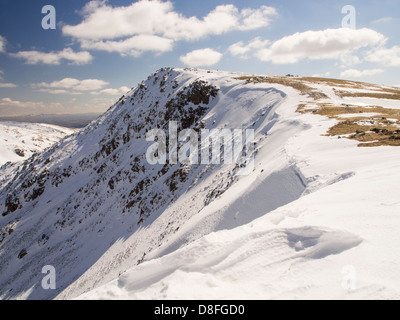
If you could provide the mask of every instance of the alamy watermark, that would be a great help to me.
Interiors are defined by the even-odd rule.
[[[42,14],[46,14],[47,15],[42,18],[42,22],[41,24],[43,29],[46,30],[50,30],[48,29],[55,30],[56,28],[56,10],[54,6],[50,5],[44,5],[42,9]]]
[[[55,267],[50,265],[47,265],[42,268],[42,274],[46,274],[45,275],[42,280],[41,284],[43,289],[46,290],[55,290],[56,288],[56,271]]]
[[[173,165],[179,163],[186,165],[191,165],[202,164],[207,165],[211,164],[218,165],[222,163],[227,165],[236,164],[238,168],[237,175],[248,175],[254,170],[254,153],[255,149],[253,129],[202,129],[197,131],[193,129],[185,129],[178,132],[178,122],[172,120],[169,124],[168,141],[167,140],[167,133],[160,129],[154,129],[149,131],[146,135],[146,141],[154,143],[147,149],[146,156],[148,163],[152,165],[161,164],[168,164]]]
[[[347,291],[350,292],[356,290],[356,269],[355,267],[351,265],[347,265],[342,268],[343,279],[342,280],[342,288]]]
[[[346,14],[345,15],[342,20],[342,26],[343,28],[347,28],[356,29],[356,10],[354,6],[350,5],[347,5],[342,8],[342,14]]]

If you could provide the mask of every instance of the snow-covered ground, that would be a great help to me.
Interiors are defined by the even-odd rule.
[[[326,132],[338,121],[313,114],[295,112],[300,104],[316,104],[314,100],[291,87],[268,83],[247,83],[234,73],[176,69],[160,71],[124,97],[96,122],[24,166],[7,168],[7,186],[0,190],[0,211],[8,209],[3,204],[12,187],[15,192],[9,200],[9,212],[0,221],[4,236],[0,248],[0,297],[4,299],[321,299],[400,299],[400,254],[397,248],[400,241],[400,189],[396,186],[400,180],[400,147],[359,148],[357,141],[325,136]],[[236,176],[235,165],[180,167],[153,167],[142,161],[149,144],[143,139],[145,130],[164,123],[170,106],[188,103],[185,108],[197,108],[192,102],[178,100],[192,95],[193,84],[200,80],[218,89],[218,94],[199,106],[208,107],[201,119],[207,128],[254,128],[256,144],[255,168],[248,176]],[[57,291],[45,291],[39,286],[43,276],[40,271],[44,264],[55,266],[57,273]],[[341,106],[349,102],[336,95],[329,85],[306,83],[328,96],[321,102]],[[23,248],[29,253],[21,259],[16,258]],[[23,196],[35,194],[43,192],[32,200]],[[374,98],[374,105],[388,106],[385,99],[380,105]],[[211,92],[204,83],[200,92]],[[31,184],[33,174],[41,178]],[[130,127],[139,123],[141,128]]]
[[[73,130],[53,125],[10,122],[0,122],[0,166],[8,162],[15,162],[25,160],[37,152],[42,151],[60,140],[66,136],[76,132]]]
[[[106,285],[79,297],[83,299],[374,299],[400,299],[400,281],[397,275],[400,269],[400,255],[397,249],[400,242],[400,189],[397,185],[400,178],[400,149],[392,147],[366,148],[357,148],[355,142],[321,137],[333,123],[329,120],[320,116],[292,114],[285,108],[280,115],[285,124],[300,125],[305,129],[287,140],[272,136],[282,148],[281,152],[287,160],[286,166],[295,166],[307,181],[307,187],[300,198],[275,210],[269,211],[270,203],[286,197],[293,191],[293,179],[287,171],[281,169],[274,172],[285,172],[269,185],[259,184],[256,191],[251,190],[256,181],[247,186],[243,181],[238,185],[236,194],[231,197],[227,191],[218,201],[235,220],[242,215],[259,218],[241,226],[231,229],[228,221],[219,222],[218,228],[210,228],[210,232],[192,243],[177,250],[159,250],[164,254],[155,254],[144,263],[128,271],[120,277]],[[272,150],[266,146],[263,154],[257,157],[257,166],[252,179],[263,179],[273,162],[269,154]],[[300,103],[303,98],[289,91],[287,106]],[[219,208],[204,209],[207,216],[219,215]],[[201,225],[200,213],[193,220],[194,230]],[[348,101],[335,97],[336,104],[340,105]],[[285,179],[290,181],[280,190]],[[263,181],[272,181],[270,176]],[[275,152],[271,152],[276,157],[280,155]]]
[[[400,269],[400,256],[398,252],[400,217],[400,201],[398,183],[400,177],[399,150],[390,147],[374,149],[357,149],[350,143],[343,147],[337,140],[323,141],[316,134],[320,130],[310,130],[291,140],[286,146],[287,155],[307,177],[309,188],[301,198],[270,212],[247,224],[228,230],[213,232],[167,255],[152,259],[128,271],[116,280],[82,296],[78,299],[400,299],[400,281],[397,276]],[[242,189],[246,204],[239,213],[251,215],[257,208],[253,206],[259,199],[246,195],[246,189]],[[271,189],[262,189],[265,193],[265,208],[269,207]],[[220,201],[230,202],[223,195]],[[277,196],[285,197],[285,192]]]

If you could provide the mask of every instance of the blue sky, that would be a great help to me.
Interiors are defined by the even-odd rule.
[[[0,115],[103,112],[127,90],[161,67],[193,67],[264,74],[314,76],[349,79],[391,85],[400,85],[400,41],[398,33],[400,22],[400,0],[372,1],[368,0],[346,1],[287,0],[265,1],[256,0],[244,1],[178,0],[169,2],[163,1],[97,0],[93,1],[71,0],[2,0],[0,4]],[[56,10],[56,30],[46,30],[42,29],[42,8],[46,5],[53,5]],[[356,11],[356,29],[342,29],[342,8],[346,5],[352,5]]]

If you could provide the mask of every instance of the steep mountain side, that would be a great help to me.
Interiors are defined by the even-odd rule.
[[[107,112],[84,130],[65,139],[45,153],[36,155],[24,163],[6,168],[0,196],[1,227],[1,297],[6,298],[26,297],[33,298],[51,298],[63,291],[68,297],[68,286],[84,274],[85,278],[78,281],[80,289],[91,288],[100,282],[112,279],[131,265],[142,261],[150,251],[164,243],[168,237],[178,231],[185,221],[209,204],[238,180],[238,165],[194,165],[189,167],[180,163],[168,165],[149,165],[145,154],[151,143],[146,141],[146,133],[150,130],[160,128],[168,132],[169,121],[177,121],[179,130],[190,128],[197,130],[204,128],[255,128],[258,133],[258,141],[262,141],[276,122],[275,110],[280,106],[285,97],[283,92],[265,85],[258,88],[250,84],[248,90],[240,80],[234,80],[233,75],[165,69],[153,75],[121,99]],[[58,289],[52,292],[43,290],[40,285],[42,265],[52,265],[56,268]]]
[[[240,76],[241,80],[251,83],[267,83],[288,93],[287,101],[277,110],[278,120],[256,157],[255,171],[235,184],[220,197],[193,217],[166,243],[148,255],[145,262],[130,269],[111,282],[79,297],[85,299],[400,299],[398,271],[400,259],[398,248],[400,219],[399,208],[400,150],[397,146],[400,126],[400,109],[398,89],[348,81],[309,78]],[[271,205],[275,199],[284,199],[293,189],[295,179],[291,178],[290,171],[281,170],[274,159],[279,159],[283,167],[293,167],[307,187],[299,198],[274,210]],[[298,129],[290,132],[288,125],[285,131],[291,138],[282,140],[282,131],[274,135],[276,129],[286,123]],[[298,103],[298,114],[290,112],[290,105]],[[298,96],[287,88],[293,88],[303,94]],[[256,218],[246,224],[242,217]],[[275,141],[282,148],[272,148]]]
[[[50,149],[27,160],[1,169],[0,210],[0,297],[4,299],[66,299],[78,297],[126,274],[126,290],[135,294],[178,270],[190,270],[191,258],[211,232],[233,234],[237,228],[310,196],[322,188],[328,190],[334,185],[349,181],[361,170],[371,170],[366,160],[379,154],[384,164],[391,164],[398,151],[389,147],[373,148],[357,148],[361,134],[351,130],[362,124],[358,117],[353,117],[346,134],[340,131],[340,137],[329,130],[342,121],[339,116],[355,108],[346,106],[353,97],[337,94],[331,83],[291,77],[257,77],[233,73],[196,70],[161,69],[124,96],[104,114],[82,131],[66,138]],[[184,148],[184,136],[175,147],[176,132],[170,128],[176,124],[177,133],[189,128],[194,135],[208,129],[253,131],[255,137],[234,152],[238,162],[212,164],[212,157],[230,158],[225,148],[217,148],[210,157],[210,147],[201,145],[199,154],[207,153],[208,161],[193,165],[173,159],[173,155]],[[321,258],[344,254],[364,244],[357,230],[345,232],[336,223],[329,232],[317,226],[309,232],[286,230],[272,233],[271,244],[287,235],[290,250],[302,249],[295,239],[304,239],[306,248],[312,247],[328,233],[328,237],[338,235],[349,240]],[[54,266],[57,273],[57,290],[45,290],[41,287],[42,269],[46,265]],[[206,261],[193,271],[201,272],[224,260],[213,251],[219,245],[204,246]],[[150,265],[148,277],[140,271],[143,281],[129,276],[131,268],[144,263]],[[155,143],[162,143],[165,138],[168,162],[161,162],[163,147],[155,153],[148,150]],[[396,107],[384,100],[364,96],[373,103],[387,109]],[[170,264],[160,273],[151,264],[158,264],[160,258]],[[233,241],[227,254],[237,251],[234,245],[247,239],[246,231],[243,238]],[[156,129],[165,133],[165,137],[146,139]],[[324,107],[342,107],[328,118]],[[346,83],[346,90],[362,91],[367,89],[353,87],[353,83]],[[368,119],[378,126],[383,130],[381,121]],[[397,133],[392,129],[387,131],[395,138]],[[231,145],[236,143],[237,136],[232,135]],[[154,159],[160,160],[158,165],[149,164]],[[216,132],[209,131],[205,141]],[[280,222],[281,212],[274,221]],[[380,130],[377,135],[387,136]],[[364,99],[364,107],[370,106]],[[314,245],[308,245],[308,238]]]
[[[66,136],[74,133],[74,130],[51,125],[10,122],[0,122],[0,139],[1,143],[0,148],[0,165],[4,165],[8,162],[15,162],[25,160],[32,156],[34,153],[42,151],[60,140]]]

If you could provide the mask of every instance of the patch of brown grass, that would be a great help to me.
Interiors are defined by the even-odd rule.
[[[393,94],[398,95],[400,94],[400,89],[393,87],[384,87],[373,84],[361,82],[346,80],[332,79],[328,78],[310,77],[297,78],[300,80],[311,83],[315,83],[319,84],[326,85],[333,87],[345,88],[360,89],[375,91],[379,93],[389,93]],[[342,92],[346,91],[338,91],[338,96]],[[372,91],[371,94],[375,94]]]
[[[400,89],[392,88],[381,88],[381,90],[388,93],[399,94],[400,94]]]
[[[325,94],[305,84],[297,78],[289,77],[272,77],[250,76],[243,76],[234,79],[240,80],[247,81],[247,83],[265,83],[278,84],[286,86],[291,87],[296,90],[301,92],[302,95],[307,95],[315,100],[323,99],[324,98],[329,98]]]
[[[348,105],[349,106],[340,107],[329,105],[321,105],[316,109],[314,113],[321,115],[327,116],[331,118],[340,118],[340,115],[351,114],[360,114],[359,118],[357,116],[350,118],[354,121],[367,120],[375,120],[379,119],[384,120],[389,124],[392,122],[386,120],[388,118],[400,120],[400,110],[385,108],[377,106],[367,107],[354,106]],[[374,113],[378,114],[368,117],[364,117],[361,115],[365,113]],[[349,118],[346,119],[349,120]]]
[[[361,143],[357,146],[360,147],[369,147],[388,146],[400,146],[400,140],[384,139],[379,139],[381,140],[371,142]]]
[[[394,146],[400,146],[400,116],[400,110],[385,108],[377,106],[371,107],[349,106],[340,107],[327,104],[319,104],[312,107],[306,104],[300,104],[297,111],[301,113],[310,113],[319,115],[340,121],[328,130],[326,136],[336,136],[358,141],[360,142],[359,147]],[[362,115],[364,113],[377,113],[377,115],[368,117],[356,116],[349,118],[340,118],[340,115],[349,114],[358,114]],[[388,120],[387,118],[393,119]]]
[[[303,77],[298,79],[307,82],[314,83],[331,86],[334,87],[341,87],[346,88],[350,87],[355,88],[360,88],[360,89],[364,88],[367,84],[360,82],[350,81],[346,80],[332,79],[328,78],[310,77]]]
[[[357,146],[362,147],[389,146],[400,146],[400,130],[394,127],[380,126],[365,126],[357,124],[351,121],[344,121],[339,123],[333,127],[328,131],[327,135],[331,136],[335,136],[350,135],[345,138],[362,142]]]
[[[383,99],[400,100],[400,92],[394,93],[397,91],[393,90],[392,89],[392,93],[376,92],[355,92],[339,91],[335,91],[336,95],[342,98],[345,97],[359,97],[372,98]]]
[[[400,146],[400,110],[385,108],[378,106],[363,107],[359,106],[349,105],[336,106],[328,103],[316,103],[316,105],[304,103],[298,106],[297,112],[304,114],[309,113],[319,115],[338,120],[338,123],[329,129],[326,135],[355,140],[360,142],[359,147],[394,146]],[[351,92],[335,90],[336,94],[341,97],[366,97],[371,98],[400,100],[400,89],[390,88],[383,88],[375,85],[359,82],[343,80],[319,78],[272,77],[244,76],[235,79],[246,81],[249,83],[273,83],[291,87],[316,100],[328,98],[325,94],[317,90],[306,84],[307,82],[320,84],[335,87],[359,89],[368,89],[372,92]],[[341,118],[340,115],[355,114],[350,118]],[[373,113],[376,115],[368,116],[363,116],[364,113]]]

